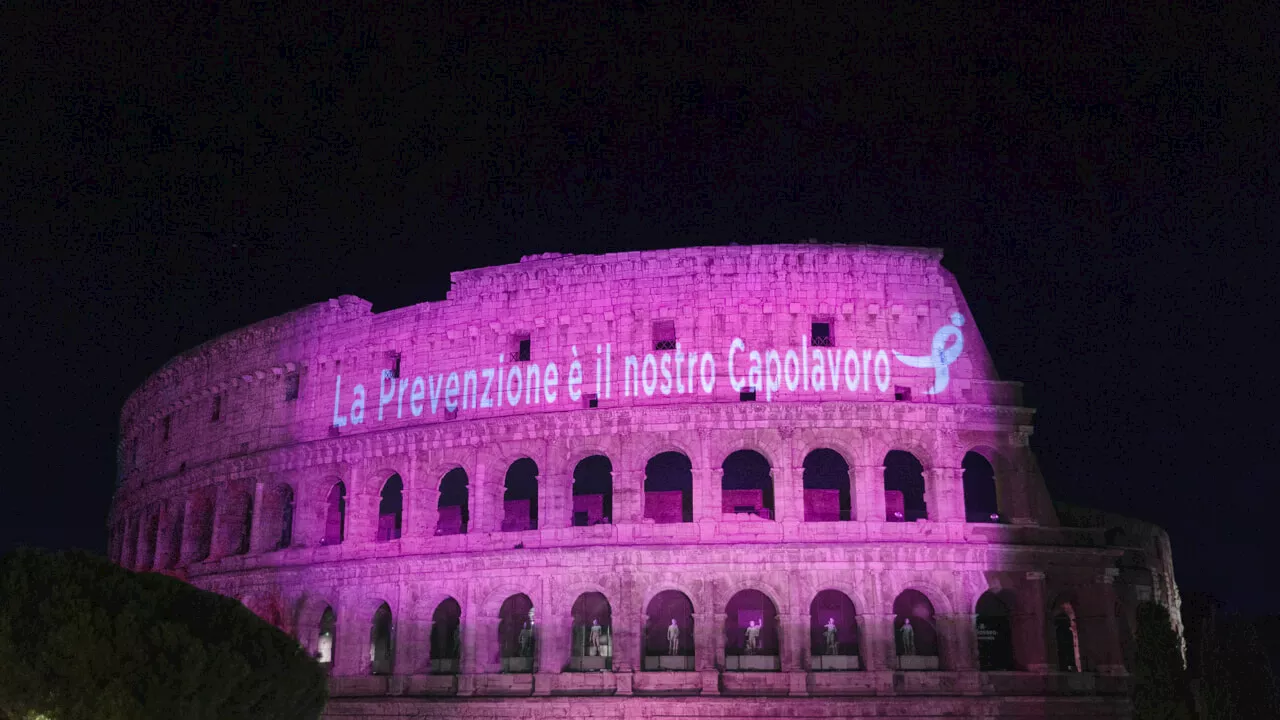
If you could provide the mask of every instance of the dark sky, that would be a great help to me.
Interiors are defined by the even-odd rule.
[[[1182,588],[1211,591],[1244,611],[1280,612],[1274,556],[1280,426],[1280,350],[1274,241],[1280,221],[1276,5],[1125,9],[1118,3],[984,15],[925,9],[865,16],[772,2],[707,12],[631,3],[625,9],[483,2],[413,16],[373,3],[344,14],[249,3],[135,3],[40,12],[5,7],[0,145],[5,379],[0,542],[104,549],[119,409],[128,393],[173,354],[242,325],[339,294],[356,293],[383,309],[443,297],[451,270],[517,261],[520,255],[804,240],[944,247],[1003,378],[1022,380],[1039,417],[1033,444],[1055,497],[1140,516],[1170,529]]]

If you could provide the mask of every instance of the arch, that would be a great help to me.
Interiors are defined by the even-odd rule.
[[[711,443],[710,452],[711,457],[722,456],[726,458],[740,452],[749,452],[760,456],[770,468],[780,466],[777,460],[782,454],[782,448],[774,431],[758,435],[754,434],[742,434],[720,435],[720,441]]]
[[[502,531],[521,531],[538,529],[538,506],[539,482],[537,465],[531,458],[523,457],[510,464],[505,477],[504,484]]]
[[[579,658],[599,658],[599,668],[581,668],[585,669],[607,669],[612,656],[612,613],[611,606],[606,596],[600,592],[592,591],[579,594],[571,608],[570,619],[571,625],[570,629],[572,641],[571,656]]]
[[[321,545],[331,545],[343,543],[345,537],[346,504],[347,494],[345,482],[338,481],[330,489],[325,500],[325,517],[324,534],[321,541]]]
[[[146,515],[142,532],[142,539],[143,551],[136,564],[139,571],[144,571],[153,569],[155,565],[159,528],[159,515],[153,512]]]
[[[912,656],[937,657],[939,653],[939,642],[934,605],[922,592],[912,589],[905,589],[895,598],[892,611],[894,615],[894,629],[896,653],[899,658]]]
[[[529,596],[523,593],[517,593],[506,598],[498,610],[498,643],[499,661],[505,661],[516,658],[533,658],[535,649],[536,637],[536,619],[530,617],[535,606]]]
[[[173,503],[174,510],[170,520],[168,540],[169,544],[165,567],[172,568],[181,561],[185,531],[185,521],[186,509],[184,503]]]
[[[988,590],[979,597],[975,607],[979,669],[983,671],[1010,671],[1015,669],[1012,608],[1015,607],[1013,596],[1007,591],[998,591]]]
[[[1076,606],[1070,598],[1064,596],[1055,601],[1050,621],[1051,623],[1055,666],[1057,670],[1064,672],[1083,672],[1083,662]]]
[[[884,469],[885,515],[888,522],[912,522],[916,520],[928,518],[924,472],[924,467],[914,454],[901,450],[891,450],[885,456]]]
[[[776,670],[780,647],[778,609],[773,600],[763,592],[753,589],[743,589],[731,596],[725,607],[724,636],[727,669]],[[737,659],[743,656],[769,658],[774,661],[763,664]]]
[[[336,632],[336,614],[331,606],[325,605],[318,622],[318,631],[315,655],[318,662],[327,669],[333,666]]]
[[[646,462],[644,484],[644,518],[659,524],[693,522],[693,489],[692,464],[687,455],[674,451],[666,451],[653,456]]]
[[[605,455],[592,455],[578,462],[573,472],[572,507],[573,514],[572,521],[573,526],[585,526],[611,523],[613,496],[612,464]]]
[[[458,662],[461,658],[462,645],[461,630],[461,606],[451,595],[439,602],[433,612],[429,650],[432,673],[457,673]]]
[[[393,673],[394,667],[394,625],[392,612],[388,603],[382,602],[374,612],[370,628],[370,674],[377,675],[389,675]]]
[[[287,483],[280,483],[264,496],[262,512],[262,539],[268,550],[277,550],[289,547],[293,541],[293,527],[295,508],[293,488]]]
[[[807,454],[803,462],[804,521],[808,522],[847,521],[854,519],[849,465],[841,454],[829,448],[818,448]]]
[[[839,590],[828,589],[817,592],[810,604],[810,654],[814,656],[829,656],[846,657],[859,655],[858,646],[859,640],[855,605],[848,595]]]
[[[741,519],[759,517],[770,521],[777,517],[774,502],[774,485],[771,472],[771,465],[764,455],[755,450],[746,449],[734,451],[722,463],[723,474],[721,479],[722,497],[722,513],[732,514]]]
[[[695,653],[694,617],[694,606],[688,595],[679,589],[664,589],[655,593],[646,603],[644,637],[644,670],[673,669],[693,669],[692,660]],[[689,661],[663,663],[659,658],[689,658]],[[677,629],[673,634],[668,629],[674,624]]]
[[[961,466],[966,523],[996,523],[1001,522],[994,468],[992,464],[984,455],[971,450],[964,455]]]
[[[253,495],[246,491],[240,491],[233,494],[230,507],[231,523],[228,529],[229,550],[231,555],[241,555],[249,553],[254,510]]]
[[[210,497],[202,497],[197,499],[187,520],[192,523],[191,540],[191,560],[195,562],[203,561],[210,556],[213,532],[214,502]]]
[[[454,467],[442,476],[439,487],[438,512],[434,535],[467,534],[469,522],[469,478],[463,467]]]
[[[379,542],[387,542],[401,538],[403,519],[403,480],[398,473],[390,476],[384,483],[379,496],[378,522],[375,540]]]

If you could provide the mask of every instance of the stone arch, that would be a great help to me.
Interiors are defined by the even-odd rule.
[[[470,520],[470,501],[472,492],[470,476],[462,466],[454,465],[440,475],[437,484],[437,512],[436,525],[431,532],[435,535],[467,534]]]
[[[859,630],[857,622],[857,606],[851,597],[841,590],[826,588],[814,594],[809,607],[809,631],[810,654],[816,657],[847,657],[859,655]],[[831,669],[851,669],[848,662],[838,663],[833,661]]]
[[[746,588],[731,594],[724,606],[725,619],[723,628],[727,670],[779,670],[778,658],[781,653],[782,632],[780,627],[781,613],[777,603],[764,592],[753,588]]]
[[[456,673],[458,669],[458,662],[461,658],[462,648],[461,626],[462,614],[461,605],[453,596],[449,595],[435,603],[431,616],[431,633],[429,641],[429,654],[432,673]]]
[[[994,588],[981,594],[974,605],[976,633],[979,667],[980,671],[1010,671],[1015,669],[1014,630],[1016,598],[1011,590]]]
[[[261,541],[263,549],[271,551],[287,548],[293,544],[297,494],[292,484],[285,481],[274,482],[263,494],[263,506],[261,510]]]
[[[395,625],[394,616],[391,605],[383,600],[373,612],[370,628],[369,642],[370,674],[377,675],[391,675],[394,671],[395,645]]]
[[[503,510],[502,531],[515,531],[534,530],[539,527],[538,509],[541,479],[537,463],[526,455],[519,458],[506,467],[503,484]]]
[[[759,518],[775,520],[777,516],[773,473],[776,466],[768,457],[756,450],[744,448],[731,452],[722,462],[721,492],[722,502],[721,513],[732,514],[738,519]]]
[[[643,633],[643,670],[692,670],[695,651],[695,607],[691,595],[678,587],[671,585],[651,592],[643,603],[645,622]],[[678,629],[674,632],[668,630],[673,624]]]
[[[611,666],[612,650],[612,607],[606,593],[592,590],[578,594],[571,606],[569,619],[571,644],[570,657],[578,659],[575,669],[607,669]]]
[[[919,519],[928,519],[929,515],[928,503],[929,491],[926,466],[918,457],[908,451],[896,448],[887,452],[884,460],[883,483],[885,495],[885,512],[886,522],[912,522]]]
[[[655,434],[642,441],[631,456],[635,458],[645,459],[646,462],[654,457],[668,452],[672,452],[683,455],[691,461],[691,467],[699,467],[696,463],[702,459],[701,446],[696,435],[688,438],[685,433],[672,432],[674,433]]]
[[[893,600],[893,626],[896,653],[900,669],[937,669],[942,644],[937,621],[938,610],[925,593],[912,588],[907,588],[898,593]],[[933,658],[933,662],[915,662],[916,658]]]
[[[571,495],[572,499],[572,526],[586,526],[611,523],[613,515],[613,464],[606,455],[596,454],[582,459],[573,468]]]
[[[187,521],[191,527],[190,538],[191,542],[190,561],[197,562],[208,559],[211,553],[214,527],[214,517],[216,510],[215,500],[206,493],[199,493],[191,503]]]
[[[404,518],[404,505],[405,485],[402,477],[399,473],[395,473],[386,478],[380,489],[375,540],[381,542],[397,540],[401,537]]]
[[[804,458],[813,452],[820,449],[829,449],[839,454],[851,470],[851,480],[854,480],[852,473],[853,469],[859,465],[863,455],[862,450],[849,440],[845,433],[826,429],[814,429],[809,431],[801,431],[797,436],[797,441],[793,447],[796,457],[792,458],[793,464],[802,464]]]
[[[338,480],[324,490],[325,498],[322,505],[322,526],[321,545],[327,545],[341,544],[345,540],[348,509],[348,490],[344,481]]]
[[[996,464],[984,454],[975,450],[968,450],[963,457],[961,463],[963,497],[966,523],[1000,523],[1003,515],[999,497]]]
[[[925,596],[935,610],[936,614],[945,615],[952,614],[957,606],[950,593],[946,592],[942,587],[929,580],[917,576],[899,584],[892,593],[893,599],[910,589]],[[892,604],[885,608],[885,612],[892,612]]]
[[[709,461],[718,467],[723,466],[724,461],[733,454],[744,451],[752,452],[761,456],[772,470],[782,468],[778,459],[783,455],[784,450],[778,443],[761,442],[760,438],[735,434],[722,437],[719,441],[713,440],[709,449]],[[715,464],[715,458],[720,458],[720,464]]]
[[[663,524],[693,521],[694,483],[692,460],[686,455],[675,450],[668,450],[649,457],[644,464],[642,485],[644,500],[643,517],[656,523]]]
[[[724,607],[733,596],[747,590],[753,590],[764,594],[773,604],[779,613],[787,613],[790,609],[784,599],[788,595],[766,582],[758,579],[749,577],[741,578],[721,591],[716,603],[716,607]]]
[[[802,477],[804,521],[811,522],[849,521],[856,518],[852,476],[852,469],[845,458],[838,451],[825,447],[818,447],[808,452],[802,462]]]
[[[504,665],[504,670],[529,672],[533,667],[532,659],[536,654],[537,626],[536,612],[533,622],[530,622],[530,613],[534,613],[535,604],[529,594],[518,592],[504,598],[498,609],[496,633],[497,639],[498,661]],[[512,659],[523,661],[518,663],[511,663]]]
[[[1056,670],[1064,672],[1084,672],[1085,659],[1080,633],[1080,623],[1079,612],[1081,606],[1077,594],[1069,589],[1058,593],[1050,604],[1048,616],[1051,645],[1050,661]]]

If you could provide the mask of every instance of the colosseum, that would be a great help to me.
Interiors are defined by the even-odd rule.
[[[1144,599],[1162,602],[1179,618],[1168,537],[1152,525],[1053,503],[1028,444],[1035,412],[1022,404],[1020,383],[1000,380],[958,285],[934,249],[807,244],[700,248],[587,256],[543,254],[510,265],[455,272],[447,299],[374,313],[369,302],[346,295],[231,332],[171,360],[132,394],[122,410],[119,484],[109,521],[111,559],[127,568],[168,573],[237,600],[296,637],[330,674],[329,718],[647,718],[1114,718],[1129,717],[1135,607]]]

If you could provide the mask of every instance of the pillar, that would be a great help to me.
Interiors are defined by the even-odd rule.
[[[782,671],[797,671],[804,672],[806,668],[807,653],[806,649],[808,634],[808,616],[797,613],[786,613],[778,615],[778,621],[780,637],[780,665]]]
[[[874,668],[878,670],[896,670],[898,666],[897,661],[896,641],[894,624],[896,616],[893,612],[877,614],[874,618],[876,626],[875,636],[876,654],[874,658]]]
[[[539,608],[537,626],[535,633],[535,653],[536,659],[534,689],[534,695],[549,695],[551,691],[551,677],[562,672],[569,659],[571,641],[570,628],[572,621],[569,613],[550,608],[545,604]]]
[[[882,648],[883,644],[881,624],[881,616],[877,614],[859,612],[855,610],[857,627],[858,651],[861,666],[864,670],[871,671],[886,669],[883,665]]]
[[[884,522],[886,518],[884,492],[884,464],[873,464],[871,465],[859,465],[853,468],[854,478],[853,498],[858,520],[866,522]]]
[[[976,614],[956,613],[948,615],[935,616],[940,637],[940,664],[943,669],[957,671],[969,671],[977,669],[976,642]]]
[[[469,696],[474,694],[475,684],[475,676],[483,671],[484,665],[481,657],[482,647],[478,637],[480,619],[474,599],[475,592],[469,585],[467,591],[464,595],[461,616],[461,636],[462,646],[460,654],[458,690],[458,696]]]
[[[965,522],[965,513],[963,486],[963,469],[959,467],[940,467],[926,471],[926,486],[930,520],[942,522]]]
[[[558,529],[572,526],[572,489],[574,480],[571,474],[549,474],[538,478],[538,529]]]
[[[643,518],[643,497],[644,470],[626,470],[613,472],[613,505],[611,521],[615,524],[630,523],[641,523]]]
[[[1016,666],[1034,673],[1047,673],[1050,667],[1048,656],[1047,634],[1049,627],[1045,611],[1045,591],[1044,587],[1045,573],[1037,571],[1026,572],[1026,581],[1021,592],[1017,596],[1017,607],[1013,608],[1012,626],[1014,653]]]
[[[694,504],[694,517],[696,521],[718,523],[722,516],[722,491],[723,469],[719,468],[696,467],[692,469]]]
[[[705,612],[694,612],[695,669],[699,671],[716,669],[717,645],[716,637],[722,633],[723,620],[720,627],[715,627],[715,617],[713,613]]]
[[[1113,583],[1118,570],[1108,567],[1098,582],[1086,587],[1082,599],[1084,606],[1083,611],[1078,611],[1082,650],[1083,662],[1100,674],[1121,675],[1126,673],[1115,611],[1116,599]]]
[[[249,490],[251,494],[253,511],[250,521],[249,534],[249,553],[256,553],[274,550],[278,537],[265,537],[273,524],[278,527],[278,523],[273,523],[267,519],[267,508],[264,503],[266,492],[266,483],[257,480]],[[273,506],[269,510],[278,522],[283,508]]]
[[[783,474],[784,479],[780,487],[775,485],[775,503],[777,511],[777,521],[804,522],[804,511],[803,466],[789,466],[784,469]]]

